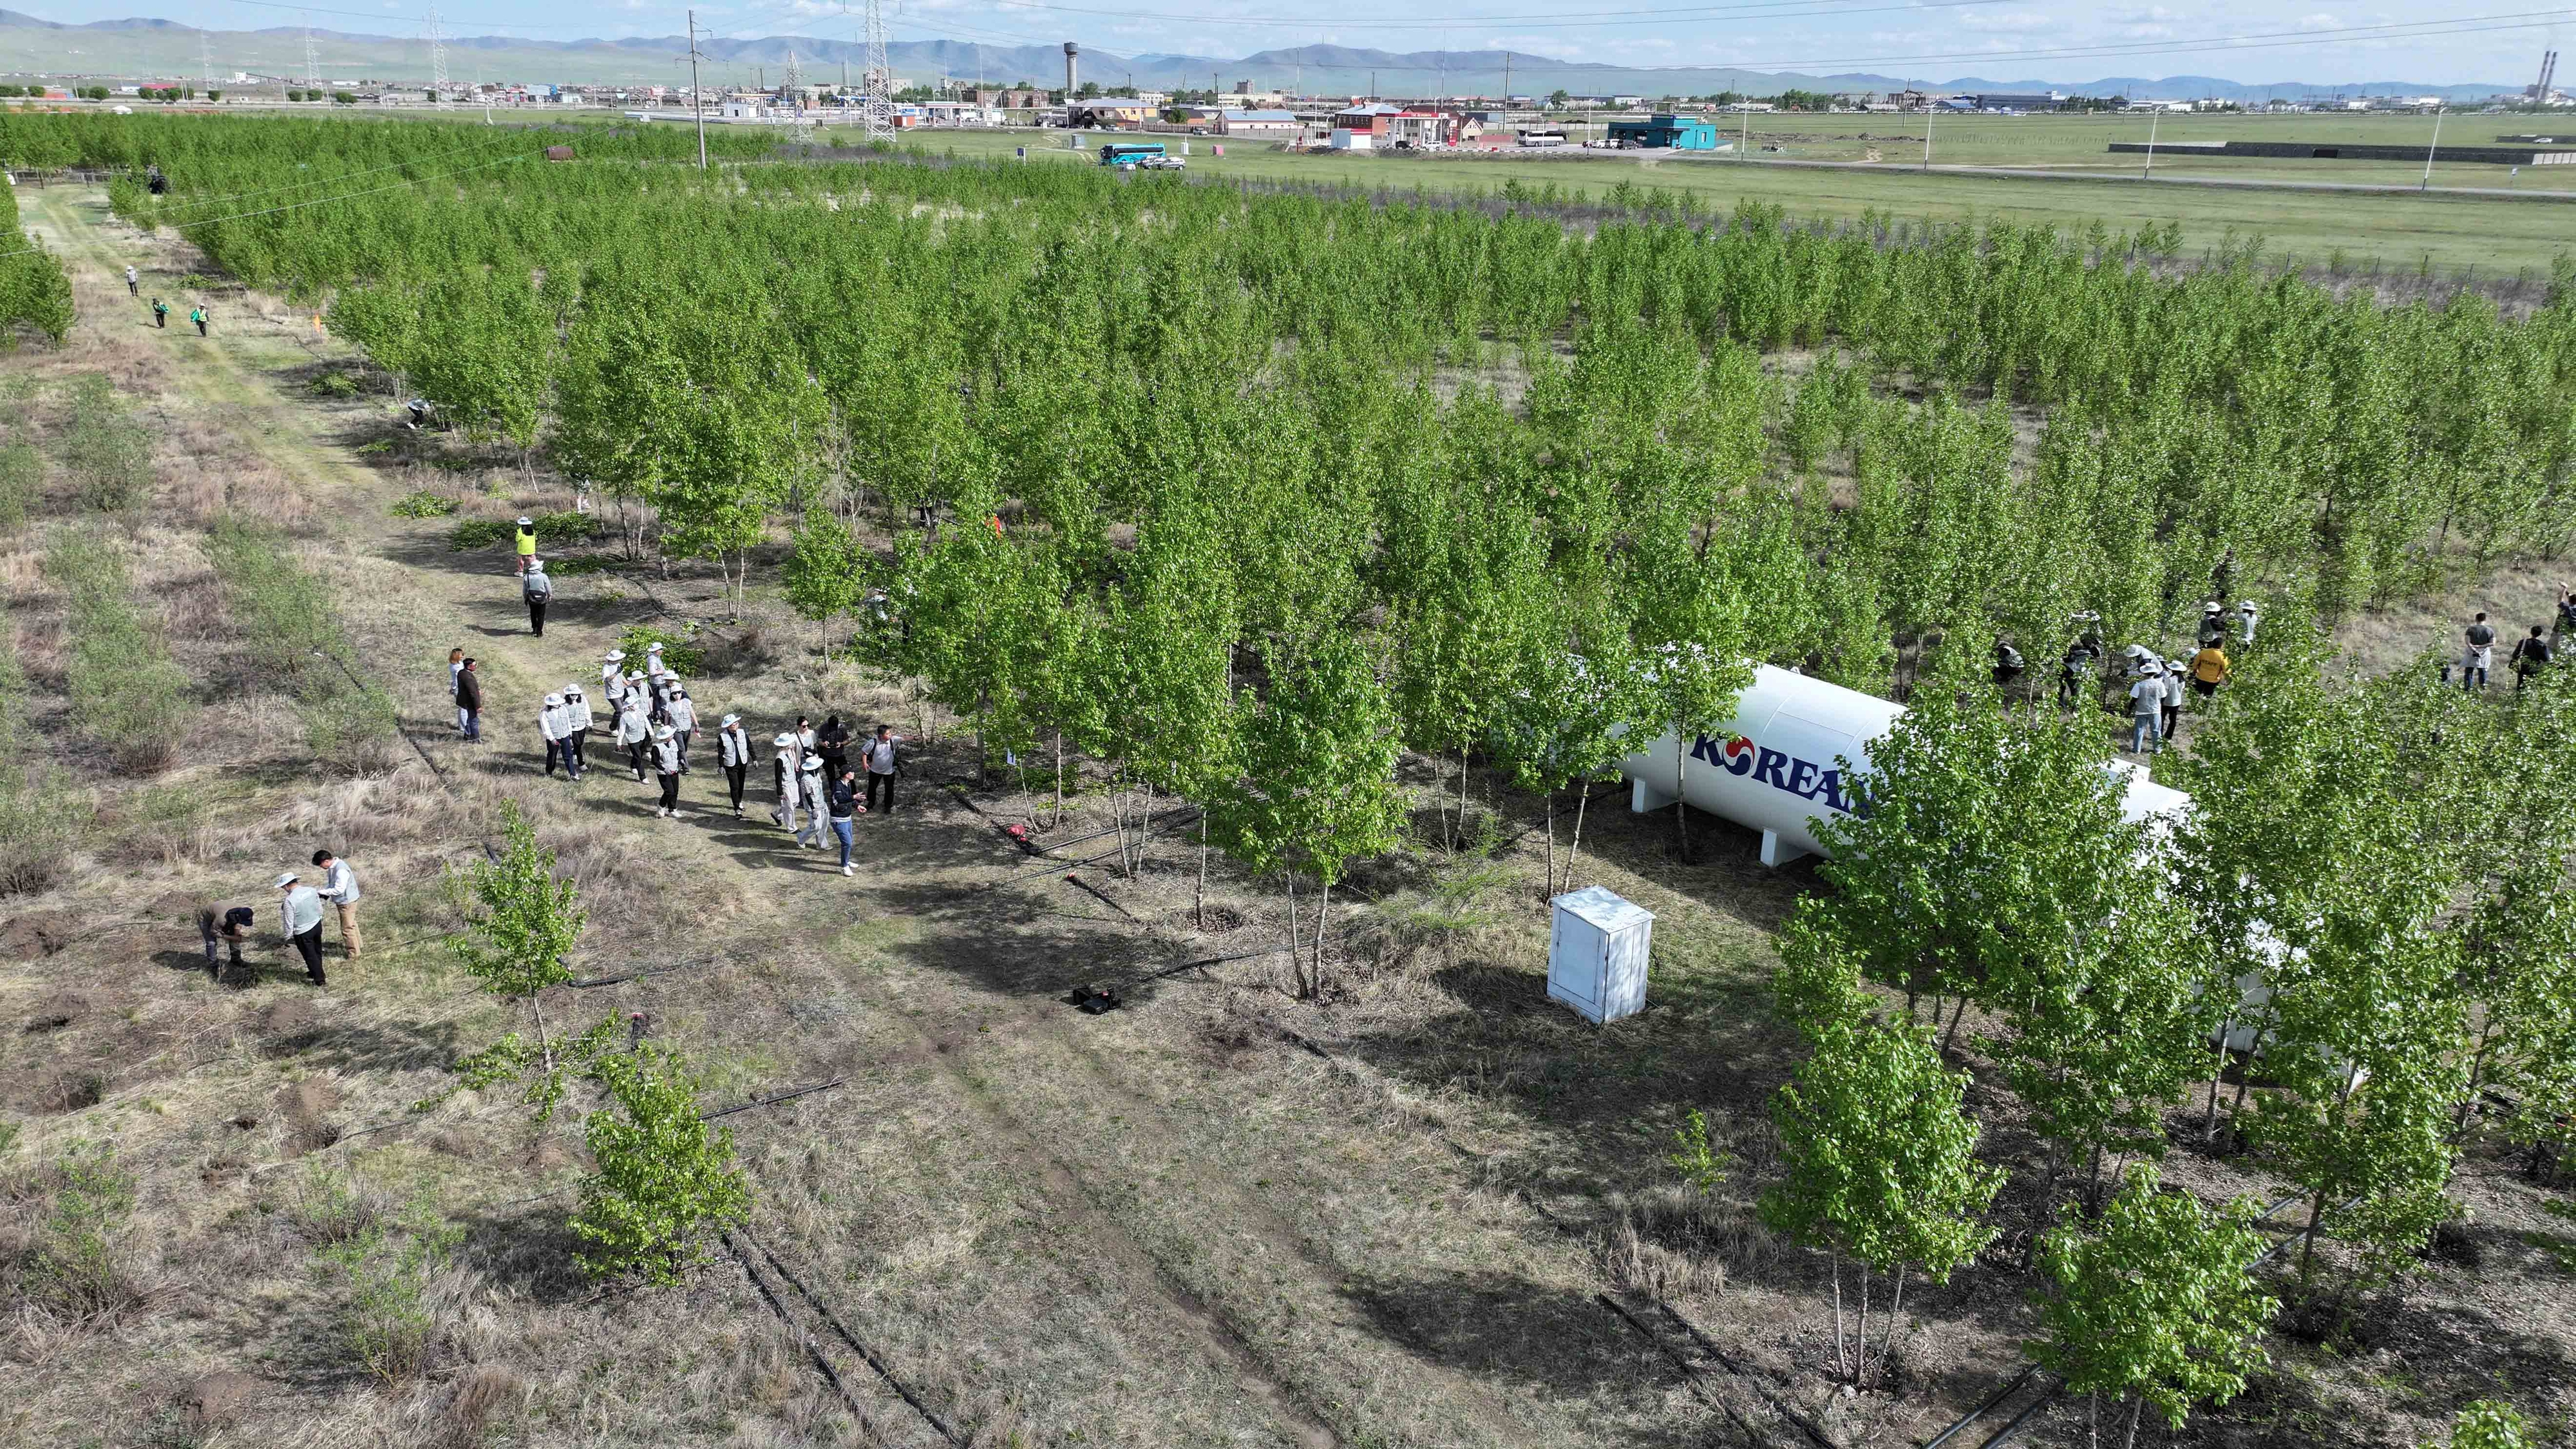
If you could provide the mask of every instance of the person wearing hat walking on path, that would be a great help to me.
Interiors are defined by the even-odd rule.
[[[324,872],[324,882],[317,893],[335,907],[346,960],[355,962],[360,957],[362,942],[356,907],[363,895],[353,870],[328,849],[316,849],[310,863]]]
[[[514,539],[516,560],[515,573],[526,574],[537,552],[535,528],[531,517],[521,516],[516,521]]]
[[[819,757],[808,754],[799,760],[799,792],[806,808],[806,826],[795,832],[796,843],[805,848],[822,848],[827,830],[826,818],[829,802],[829,783],[824,775]]]
[[[2186,695],[2187,660],[2177,659],[2164,660],[2162,677],[2164,685],[2162,732],[2165,741],[2170,743],[2177,738],[2182,708]]]
[[[2260,615],[2256,602],[2250,598],[2241,601],[2237,607],[2239,648],[2250,648],[2255,641]]]
[[[654,763],[660,786],[660,799],[657,815],[667,818],[676,818],[681,771],[676,733],[669,725],[654,729],[652,751]]]
[[[201,303],[192,306],[189,317],[201,337],[207,336],[210,315],[208,309]]]
[[[545,751],[545,774],[550,778],[555,774],[559,763],[565,765],[567,775],[577,779],[577,773],[570,768],[565,746],[566,728],[564,697],[559,693],[550,693],[544,697],[538,720]]]
[[[563,722],[566,731],[563,741],[564,753],[574,779],[578,780],[587,767],[586,754],[586,737],[593,725],[593,714],[584,693],[576,683],[568,683],[564,688]]]
[[[841,872],[845,877],[853,875],[852,854],[854,845],[853,820],[854,813],[865,813],[865,807],[858,803],[858,785],[854,774],[846,769],[829,781],[827,795],[830,827],[838,842]]]
[[[483,695],[476,659],[465,657],[456,674],[456,702],[459,712],[462,735],[465,742],[480,742],[479,715],[483,705]]]
[[[630,688],[621,700],[617,724],[617,738],[627,751],[634,779],[639,783],[644,780],[646,758],[651,740],[652,727],[645,711],[644,702],[638,691]]]
[[[321,896],[313,889],[300,883],[300,877],[291,871],[281,874],[273,884],[282,894],[282,929],[288,942],[302,957],[310,980],[316,987],[327,984],[322,962],[321,937],[323,913]]]
[[[728,713],[722,717],[718,733],[719,761],[725,777],[735,819],[743,819],[743,802],[748,765],[751,759],[751,746],[737,714]]]
[[[796,820],[801,791],[801,773],[793,734],[781,733],[772,741],[776,752],[773,759],[774,782],[778,797],[773,813],[773,821],[792,834],[796,831]]]
[[[2212,698],[2229,673],[2230,661],[2219,646],[2213,644],[2200,649],[2190,660],[2190,687],[2204,699]]]
[[[625,657],[622,651],[612,649],[602,657],[600,675],[603,703],[612,711],[616,708],[618,697],[623,691],[623,662]]]
[[[542,561],[532,557],[526,560],[526,567],[522,575],[523,601],[527,607],[532,636],[542,637],[547,606],[551,599],[553,588],[550,578],[544,573]]]
[[[669,694],[664,707],[667,723],[674,733],[679,755],[681,773],[688,773],[687,753],[697,725],[693,703],[676,676],[666,676],[669,680]]]
[[[128,284],[130,296],[139,296],[139,275],[137,269],[129,263],[124,270],[125,278]]]

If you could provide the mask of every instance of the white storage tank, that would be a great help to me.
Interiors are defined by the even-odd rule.
[[[1887,734],[1905,709],[1890,701],[1765,664],[1738,700],[1736,714],[1713,733],[1696,737],[1686,771],[1680,768],[1676,736],[1668,732],[1622,762],[1632,786],[1632,809],[1639,813],[1671,805],[1677,780],[1693,806],[1761,832],[1761,861],[1772,867],[1823,850],[1809,823],[1819,817],[1853,813],[1854,802],[1840,761],[1848,760],[1855,771],[1867,770],[1870,744]],[[2154,783],[2136,762],[2118,761],[2112,765],[2124,779],[2124,818],[2169,823],[2190,807],[2188,794]]]
[[[1603,887],[1592,887],[1554,897],[1548,985],[1548,995],[1569,1005],[1593,1023],[1607,1023],[1644,1009],[1653,914]]]

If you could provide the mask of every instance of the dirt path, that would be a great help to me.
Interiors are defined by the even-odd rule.
[[[711,768],[688,777],[682,822],[655,820],[649,791],[603,758],[579,787],[535,778],[534,700],[566,680],[595,680],[600,653],[646,610],[607,574],[565,580],[546,637],[531,638],[503,555],[445,553],[446,523],[393,518],[397,484],[353,451],[390,411],[382,400],[336,405],[286,393],[281,381],[299,366],[351,355],[282,303],[218,303],[212,338],[97,319],[118,347],[159,349],[172,391],[207,409],[323,507],[330,568],[359,633],[386,646],[368,664],[395,689],[414,737],[461,778],[520,793],[629,860],[708,898],[707,917],[779,948],[686,977],[657,977],[559,1007],[650,1011],[657,1029],[705,1038],[753,1063],[858,1078],[809,1138],[851,1155],[875,1178],[855,1209],[820,1177],[801,1194],[772,1187],[762,1155],[798,1156],[789,1130],[745,1128],[771,1223],[847,1302],[836,1305],[911,1362],[955,1359],[935,1374],[966,1418],[1095,1421],[1152,1442],[1515,1444],[1580,1440],[1583,1411],[1550,1383],[1508,1384],[1466,1355],[1429,1351],[1451,1331],[1378,1306],[1389,1266],[1440,1251],[1408,1237],[1422,1226],[1480,1236],[1579,1301],[1593,1270],[1576,1254],[1505,1213],[1376,1233],[1330,1188],[1298,1193],[1301,1164],[1197,1081],[1207,1062],[1173,1043],[1174,1016],[1078,1017],[1053,998],[1091,962],[1119,967],[1159,951],[1121,921],[1075,922],[1067,889],[1044,878],[993,898],[967,894],[1028,862],[920,774],[902,812],[862,822],[863,879],[855,884],[760,820],[733,822]],[[62,188],[39,195],[29,217],[74,267],[115,272],[134,247],[94,195]],[[1370,1170],[1459,1187],[1460,1165],[1399,1112],[1369,1133]],[[447,642],[478,657],[490,703],[480,746],[455,742],[441,688]],[[1340,1078],[1273,1061],[1303,1112],[1387,1117],[1387,1106]],[[962,1233],[980,1267],[921,1277],[904,1263],[943,1232]],[[872,1219],[891,1204],[918,1215],[907,1232]],[[698,687],[710,728],[724,704]],[[827,996],[842,1016],[807,1016]],[[972,1167],[948,1160],[962,1138]]]

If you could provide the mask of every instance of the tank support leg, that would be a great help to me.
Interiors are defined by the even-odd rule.
[[[1766,867],[1777,868],[1810,853],[1804,849],[1784,844],[1776,831],[1764,830],[1761,837],[1760,860]]]
[[[1632,777],[1632,813],[1645,813],[1671,805],[1675,799],[1673,795],[1656,790],[1643,777]]]

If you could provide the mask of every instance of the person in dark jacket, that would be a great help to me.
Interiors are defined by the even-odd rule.
[[[463,739],[468,742],[480,742],[479,717],[484,704],[476,658],[466,657],[456,675],[456,692],[455,703],[460,713]]]
[[[851,732],[834,713],[828,716],[822,727],[815,732],[815,749],[822,759],[827,778],[836,782],[849,772],[846,758]]]
[[[162,299],[156,297],[152,300],[151,309],[156,321],[156,327],[166,330],[167,320],[170,309]]]
[[[852,854],[854,844],[853,819],[855,813],[865,813],[865,806],[858,803],[859,788],[854,774],[846,769],[832,779],[828,794],[829,823],[839,845],[841,873],[846,877],[853,875]]]
[[[2522,692],[2552,660],[2552,650],[2544,635],[2544,626],[2532,625],[2528,637],[2518,642],[2510,660],[2516,679],[2516,693]]]
[[[229,946],[229,965],[237,972],[244,965],[241,954],[242,943],[249,939],[254,913],[251,907],[226,907],[211,904],[201,909],[199,923],[209,978],[220,980],[224,963],[219,959],[219,948]]]
[[[542,637],[547,606],[550,601],[553,587],[540,559],[528,558],[523,580],[523,600],[527,608],[532,635]]]

